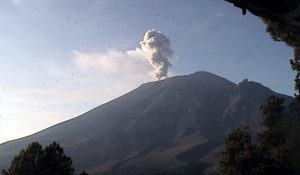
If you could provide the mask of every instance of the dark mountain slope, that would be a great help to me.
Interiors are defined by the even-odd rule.
[[[200,173],[207,165],[207,160],[197,161],[207,156],[209,152],[220,146],[223,142],[223,138],[226,131],[234,126],[242,124],[249,124],[254,127],[259,127],[259,106],[265,102],[267,97],[277,94],[257,83],[245,81],[237,85],[227,80],[207,72],[198,72],[190,75],[174,77],[162,81],[147,83],[142,85],[133,91],[94,109],[76,118],[54,126],[31,136],[16,140],[0,145],[0,168],[6,168],[13,157],[23,148],[32,141],[38,141],[45,144],[55,141],[59,142],[72,157],[78,170],[85,169],[96,174],[139,174],[146,171],[150,174],[189,174]]]

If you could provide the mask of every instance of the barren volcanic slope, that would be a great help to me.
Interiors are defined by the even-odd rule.
[[[270,95],[278,95],[267,88],[257,83],[244,81],[238,85],[208,72],[198,72],[190,75],[173,77],[162,81],[146,83],[129,93],[96,108],[74,119],[59,124],[28,137],[8,142],[0,145],[0,168],[7,168],[14,155],[33,141],[38,141],[45,145],[53,141],[59,142],[73,159],[77,170],[85,169],[94,174],[192,174],[201,174],[211,160],[211,152],[222,145],[224,133],[233,127],[242,124],[249,124],[253,127],[258,127],[260,116],[259,108]]]

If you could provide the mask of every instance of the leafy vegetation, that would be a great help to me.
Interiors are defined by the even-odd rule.
[[[64,150],[59,144],[55,142],[43,148],[38,142],[32,142],[26,149],[21,151],[13,160],[10,167],[7,171],[2,169],[2,175],[75,175],[74,170],[73,162],[69,156],[65,155]],[[87,172],[83,172],[79,175],[87,175]]]
[[[300,169],[297,164],[300,160],[300,153],[298,149],[300,145],[300,104],[300,40],[300,19],[299,12],[300,2],[295,0],[278,0],[270,2],[266,0],[259,1],[253,0],[246,0],[242,1],[238,0],[224,0],[234,4],[234,5],[243,9],[243,14],[248,10],[253,14],[262,18],[267,26],[267,30],[275,41],[283,41],[294,49],[294,57],[290,61],[292,69],[296,72],[295,85],[295,89],[297,92],[295,100],[289,107],[289,114],[283,120],[282,109],[283,100],[273,97],[271,97],[266,105],[262,107],[264,129],[261,133],[257,134],[256,143],[253,143],[249,129],[241,128],[236,129],[229,133],[225,139],[225,150],[222,155],[220,162],[221,170],[223,174],[260,174],[264,175],[273,174],[300,174]],[[246,161],[248,166],[244,167]]]
[[[220,166],[222,174],[227,175],[283,175],[281,174],[290,175],[294,174],[294,171],[292,163],[292,156],[287,134],[283,131],[283,120],[282,116],[283,106],[283,100],[273,96],[268,99],[267,104],[262,107],[264,129],[256,135],[256,140],[255,144],[250,130],[246,127],[234,129],[225,137],[225,150],[222,154],[220,161]]]
[[[222,174],[227,175],[283,175],[281,174],[290,175],[294,174],[291,151],[288,139],[289,138],[283,129],[283,120],[282,116],[283,106],[283,100],[273,96],[268,99],[267,104],[262,107],[264,130],[256,135],[255,139],[251,138],[253,137],[249,128],[245,127],[235,129],[225,137],[225,149],[220,159],[220,169]],[[256,142],[252,141],[256,139]]]

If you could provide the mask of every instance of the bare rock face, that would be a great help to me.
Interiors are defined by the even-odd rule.
[[[135,174],[202,174],[210,170],[222,145],[225,133],[234,127],[242,125],[249,125],[253,128],[259,128],[260,118],[260,107],[270,95],[278,95],[285,98],[289,101],[290,97],[279,95],[258,83],[245,81],[237,85],[216,75],[206,72],[198,72],[190,75],[173,77],[161,81],[146,83],[129,93],[89,111],[81,116],[54,126],[30,136],[5,143],[0,146],[0,169],[7,168],[10,162],[17,153],[33,141],[38,141],[43,144],[48,144],[53,141],[59,142],[73,159],[77,171],[86,170],[92,174],[118,175]]]

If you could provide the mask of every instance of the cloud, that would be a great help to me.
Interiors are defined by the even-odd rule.
[[[28,69],[22,68],[22,76],[12,80],[8,78],[2,82],[10,82],[4,84],[0,82],[2,86],[0,89],[0,103],[2,107],[0,111],[0,137],[0,143],[7,140],[31,134],[52,125],[80,115],[80,114],[120,96],[132,90],[143,83],[153,80],[154,79],[147,73],[152,70],[146,59],[141,57],[138,53],[129,53],[112,50],[104,53],[87,53],[76,51],[72,52],[72,56],[70,62],[59,62],[51,59],[43,60],[39,60],[39,66],[37,71],[35,67]],[[9,132],[3,133],[4,126],[12,126]],[[27,123],[27,125],[19,123],[16,121],[22,121]]]
[[[174,57],[174,52],[171,48],[171,43],[169,39],[162,33],[154,30],[148,30],[145,34],[138,48],[124,52],[113,50],[103,53],[86,53],[78,51],[73,51],[72,59],[75,64],[79,66],[82,70],[89,71],[93,70],[105,75],[109,76],[114,75],[120,76],[126,78],[130,78],[134,79],[139,77],[137,76],[145,76],[145,77],[150,75],[156,79],[160,80],[168,77],[169,68]]]
[[[21,68],[20,72],[22,76],[12,79],[7,76],[3,82],[10,82],[4,84],[0,90],[0,103],[2,107],[0,111],[0,131],[7,126],[13,126],[6,135],[10,135],[9,138],[4,135],[0,135],[0,143],[5,140],[23,136],[33,133],[51,125],[69,119],[120,96],[132,90],[142,84],[153,80],[157,72],[153,71],[153,65],[149,64],[149,53],[156,53],[155,49],[160,49],[157,47],[143,48],[142,46],[135,49],[126,51],[110,50],[103,52],[84,52],[76,50],[72,51],[70,60],[67,62],[60,62],[55,59],[42,59],[36,62],[36,66]],[[28,125],[22,125],[25,121]],[[18,123],[17,121],[23,121]],[[28,126],[31,126],[29,130]]]
[[[124,52],[113,50],[103,53],[86,53],[78,51],[72,51],[72,62],[81,68],[81,70],[98,72],[100,77],[106,76],[110,77],[111,76],[117,76],[121,78],[130,79],[138,79],[151,80],[149,72],[151,72],[151,66],[147,62],[143,53],[139,51],[130,51]]]

